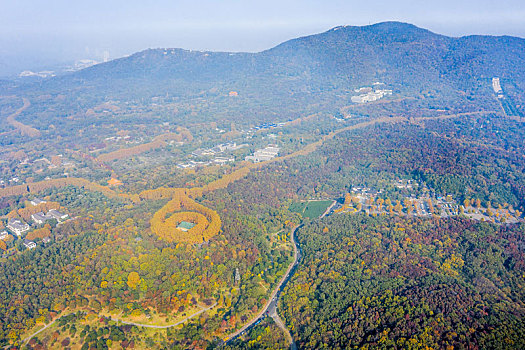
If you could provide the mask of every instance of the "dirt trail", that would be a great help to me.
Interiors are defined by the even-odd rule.
[[[121,323],[126,324],[142,327],[160,329],[164,329],[174,327],[180,325],[197,316],[211,309],[217,305],[217,303],[215,303],[207,308],[203,308],[199,311],[175,323],[167,325],[160,326],[158,325],[153,325],[138,323],[126,321],[115,319],[115,321],[117,321]]]

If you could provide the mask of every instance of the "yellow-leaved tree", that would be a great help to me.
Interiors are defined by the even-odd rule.
[[[127,285],[132,289],[136,289],[137,286],[140,282],[140,277],[138,273],[134,271],[132,272],[130,272],[128,276]]]

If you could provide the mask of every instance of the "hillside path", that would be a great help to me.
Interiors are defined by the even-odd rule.
[[[120,323],[125,324],[148,328],[163,329],[174,327],[180,325],[197,316],[211,309],[217,305],[216,301],[214,304],[206,308],[203,308],[199,311],[175,323],[167,325],[161,326],[157,325],[153,325],[138,323],[115,319],[113,320]]]
[[[122,320],[118,319],[112,319],[119,323],[142,327],[160,329],[164,329],[174,327],[182,324],[206,311],[210,310],[217,305],[216,301],[214,304],[206,308],[203,308],[199,311],[175,323],[167,325],[162,326],[156,325],[151,325],[132,322]],[[25,345],[31,339],[55,323],[59,319],[57,318],[42,328],[24,339],[23,342]],[[4,347],[6,350],[9,346]]]
[[[39,330],[35,332],[31,335],[27,337],[23,340],[24,345],[25,344],[34,337],[49,327],[55,323],[58,318],[49,323]],[[8,347],[4,347],[5,350]]]

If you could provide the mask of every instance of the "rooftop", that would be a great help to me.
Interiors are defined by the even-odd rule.
[[[30,201],[31,203],[32,204],[36,206],[37,205],[44,203],[46,203],[46,201],[39,199],[41,198],[36,198],[36,197]]]
[[[47,214],[48,217],[54,218],[58,220],[63,219],[65,219],[68,215],[69,214],[64,214],[54,209],[50,209]]]
[[[195,226],[195,224],[190,222],[182,221],[177,227],[177,229],[180,229],[185,231],[189,230]]]

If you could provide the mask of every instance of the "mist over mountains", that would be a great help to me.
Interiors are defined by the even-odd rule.
[[[257,53],[238,53],[191,51],[180,49],[150,49],[73,73],[38,82],[38,89],[59,92],[63,89],[96,89],[105,95],[117,98],[123,94],[142,95],[191,95],[223,85],[233,88],[243,88],[247,95],[250,91],[269,92],[279,89],[280,93],[297,92],[337,91],[375,82],[386,82],[394,88],[418,92],[431,86],[447,89],[462,89],[475,85],[477,81],[495,76],[511,79],[521,85],[525,80],[525,40],[517,37],[473,36],[454,38],[436,34],[410,24],[395,22],[385,22],[363,27],[341,26],[320,34],[293,39],[268,50]],[[27,86],[34,91],[34,85],[22,85],[18,87],[24,90]]]

